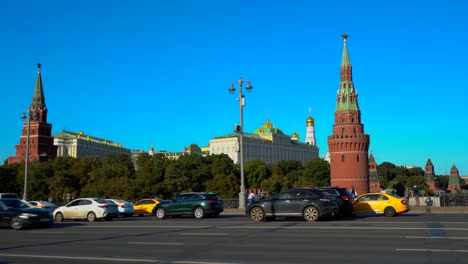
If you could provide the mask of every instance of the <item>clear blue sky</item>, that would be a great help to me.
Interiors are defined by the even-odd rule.
[[[253,92],[246,94],[247,103],[244,113],[244,131],[251,132],[262,125],[268,116],[274,125],[289,135],[297,131],[301,141],[305,140],[305,123],[310,107],[315,123],[317,143],[323,158],[328,149],[326,137],[332,133],[343,43],[341,34],[349,34],[348,46],[365,132],[371,135],[370,148],[379,164],[386,161],[399,165],[413,165],[424,167],[429,155],[438,174],[447,174],[454,163],[463,175],[468,175],[468,135],[466,101],[468,97],[468,10],[466,1],[402,1],[156,1],[38,1],[19,1],[2,1],[0,9],[0,69],[2,126],[0,140],[0,160],[14,155],[22,128],[21,113],[30,106],[37,72],[36,63],[41,61],[43,83],[49,115],[47,121],[53,125],[53,133],[69,130],[111,140],[131,149],[148,149],[152,144],[156,150],[179,151],[193,142],[205,147],[211,138],[232,132],[234,124],[239,122],[238,94],[229,94],[228,87],[241,76],[252,81]]]

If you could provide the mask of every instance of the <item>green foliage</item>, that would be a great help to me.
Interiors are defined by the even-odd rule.
[[[265,163],[261,160],[251,160],[245,164],[245,175],[247,188],[260,188],[263,180],[267,179],[269,175],[269,171]]]
[[[330,164],[326,161],[322,159],[317,158],[307,162],[304,166],[304,176],[303,174],[304,179],[298,180],[303,183],[310,183],[309,187],[324,186],[330,186]]]
[[[291,185],[287,177],[288,176],[280,175],[274,175],[269,178],[262,181],[261,185],[261,189],[270,197],[282,191],[286,190],[291,187]]]
[[[22,167],[22,164],[18,163],[14,163],[16,164],[9,165],[5,164],[2,166],[0,166],[0,192],[10,192],[20,194],[22,185],[17,181],[17,175],[22,175],[20,174],[21,168],[24,177],[24,166]]]
[[[206,191],[212,192],[217,194],[221,197],[225,199],[236,198],[238,197],[240,183],[238,178],[233,174],[226,175],[222,174],[218,174],[206,183]]]

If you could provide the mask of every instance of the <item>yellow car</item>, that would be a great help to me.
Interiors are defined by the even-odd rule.
[[[160,203],[160,200],[156,198],[146,198],[148,199],[143,199],[136,202],[133,206],[134,210],[134,214],[136,214],[140,216],[142,216],[145,214],[155,214],[154,208],[155,210],[156,205]]]
[[[408,212],[409,208],[408,204],[405,198],[396,195],[385,193],[367,193],[359,196],[354,199],[354,203],[353,214],[383,214],[392,217],[402,213]]]

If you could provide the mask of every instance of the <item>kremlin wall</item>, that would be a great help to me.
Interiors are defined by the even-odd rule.
[[[369,152],[371,135],[365,133],[358,101],[358,94],[353,82],[352,68],[347,45],[348,36],[344,33],[339,87],[336,97],[336,104],[332,134],[328,136],[328,151],[326,159],[330,164],[330,186],[339,186],[348,188],[355,187],[358,193],[377,192],[381,191],[375,158]],[[46,105],[41,73],[41,64],[38,64],[38,71],[33,96],[22,131],[19,142],[16,146],[16,155],[8,158],[8,164],[22,162],[27,159],[31,161],[43,161],[60,156],[77,158],[87,156],[96,156],[102,159],[109,153],[122,153],[135,158],[146,151],[128,149],[113,141],[85,134],[81,132],[63,131],[52,135],[52,124],[47,122],[48,109]],[[319,149],[316,142],[315,135],[314,120],[309,109],[309,115],[305,121],[306,142],[301,142],[297,131],[290,136],[285,134],[267,118],[266,122],[252,133],[243,132],[243,141],[244,161],[259,159],[267,163],[275,163],[282,160],[298,160],[304,163],[313,159],[319,158]],[[180,155],[191,154],[207,155],[212,154],[227,154],[235,163],[239,163],[239,144],[240,132],[235,132],[225,135],[221,135],[210,140],[208,146],[201,148],[194,144],[190,145],[181,152],[159,152],[172,159],[177,159]],[[462,180],[458,170],[454,164],[450,170],[448,191],[460,190]],[[426,183],[432,191],[436,190],[434,168],[430,157],[426,163],[424,173]],[[155,153],[152,146],[149,152],[150,156]],[[30,149],[27,154],[27,145]]]

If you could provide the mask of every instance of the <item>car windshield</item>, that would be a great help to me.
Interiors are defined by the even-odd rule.
[[[329,196],[335,196],[333,197],[340,196],[338,192],[336,190],[332,189],[322,189],[320,190],[322,194]]]
[[[386,193],[391,196],[399,199],[403,197],[401,197],[395,194],[390,193]]]
[[[8,207],[11,208],[29,208],[33,207],[32,205],[27,202],[21,200],[15,199],[6,199],[1,201]]]
[[[102,204],[111,203],[111,202],[105,199],[101,198],[92,199],[98,203]]]

